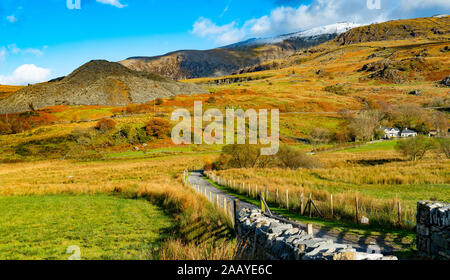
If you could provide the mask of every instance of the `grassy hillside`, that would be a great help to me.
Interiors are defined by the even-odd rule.
[[[10,96],[10,95],[14,93],[24,87],[20,86],[16,86],[0,85],[0,100],[5,99]]]

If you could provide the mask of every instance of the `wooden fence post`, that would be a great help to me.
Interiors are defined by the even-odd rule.
[[[313,229],[313,228],[312,224],[307,224],[307,234],[309,235],[313,235],[314,234]]]
[[[236,229],[237,212],[239,208],[238,207],[238,203],[239,201],[235,199],[232,202],[232,217],[233,225]]]
[[[358,197],[355,197],[355,205],[356,209],[355,213],[356,223],[359,224],[359,215],[358,210],[359,212],[358,207],[359,209],[358,201]]]
[[[305,214],[303,213],[304,207],[304,194],[302,191],[300,198],[300,215],[301,215]]]
[[[276,203],[279,203],[279,191],[277,187],[276,192]]]
[[[226,206],[227,201],[226,197],[224,197],[223,208],[224,212],[227,213],[227,204]]]
[[[263,201],[265,198],[264,194],[262,191],[260,195],[261,197],[260,196],[260,201],[261,209],[262,213],[265,213],[265,205]]]
[[[289,210],[289,193],[287,188],[286,193],[286,209]]]
[[[334,195],[330,194],[330,201],[331,215],[332,220],[334,217],[333,201],[333,196]]]
[[[307,203],[309,214],[310,219],[312,216],[312,208],[311,210],[312,204],[311,206],[312,202],[311,204],[312,200],[312,195],[310,192],[309,197],[309,199]]]

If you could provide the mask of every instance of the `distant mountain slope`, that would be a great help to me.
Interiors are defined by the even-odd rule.
[[[258,46],[281,43],[285,41],[301,41],[306,42],[313,41],[324,36],[334,37],[336,35],[341,34],[350,30],[357,27],[361,26],[360,24],[344,22],[314,28],[304,31],[281,35],[279,36],[267,38],[252,39],[234,44],[224,47],[225,48],[229,48]]]
[[[337,46],[348,46],[353,44],[384,41],[389,41],[404,40],[406,44],[412,44],[414,40],[427,40],[431,42],[446,42],[450,41],[450,17],[446,15],[441,15],[428,18],[420,18],[414,19],[398,20],[363,26],[358,26],[342,33],[334,39],[315,47],[310,48],[280,59],[268,60],[252,66],[242,68],[233,74],[241,74],[283,68],[303,63],[311,58],[310,54],[325,55],[331,47],[332,50]]]
[[[67,76],[50,82],[33,85],[23,88],[11,95],[7,98],[0,101],[0,114],[14,113],[43,108],[56,105],[96,105],[123,106],[132,103],[143,103],[148,102],[156,98],[174,96],[180,94],[189,94],[206,93],[208,92],[199,86],[178,82],[153,74],[138,72],[127,68],[118,63],[114,63],[102,60],[88,62]]]
[[[183,50],[170,53],[161,56],[149,57],[132,57],[119,62],[123,65],[133,70],[151,72],[175,79],[183,79],[203,77],[218,77],[230,74],[242,68],[254,65],[269,60],[282,58],[295,53],[296,51],[318,45],[334,38],[341,33],[359,25],[348,23],[339,23],[305,31],[269,38],[253,39],[219,48],[215,49],[202,51],[196,50]]]
[[[343,33],[337,37],[336,41],[342,44],[352,44],[357,43],[390,40],[400,40],[421,37],[425,37],[431,39],[439,39],[444,37],[450,35],[450,16],[444,15],[433,17],[390,21],[382,23],[358,27],[344,33]]]

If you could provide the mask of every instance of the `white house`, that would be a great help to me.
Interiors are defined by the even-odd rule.
[[[417,132],[414,131],[407,128],[403,130],[398,129],[398,128],[383,127],[379,128],[384,132],[383,138],[385,139],[389,139],[403,137],[401,138],[415,137],[417,136]]]
[[[383,138],[386,139],[388,139],[400,137],[400,130],[398,128],[382,127],[381,126],[381,130],[383,130],[384,134]]]
[[[417,136],[417,132],[416,132],[412,130],[407,129],[409,128],[405,128],[405,129],[401,131],[401,137],[405,138],[410,137],[415,137]]]

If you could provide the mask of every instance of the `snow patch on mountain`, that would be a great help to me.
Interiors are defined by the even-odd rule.
[[[251,46],[260,45],[273,44],[280,43],[286,40],[299,39],[305,39],[317,37],[323,35],[334,34],[338,35],[345,32],[349,31],[351,29],[361,26],[360,24],[346,22],[342,22],[319,27],[318,27],[303,31],[282,35],[274,37],[266,38],[258,38],[250,39],[246,41],[234,44],[226,47]]]

